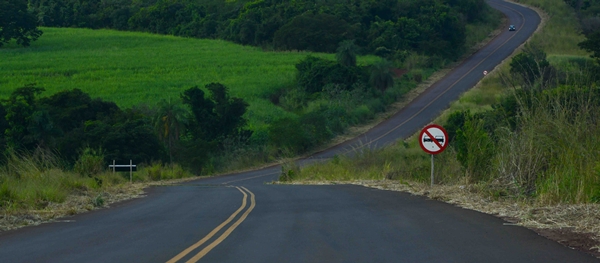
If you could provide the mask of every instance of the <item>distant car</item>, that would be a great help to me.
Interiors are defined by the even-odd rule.
[[[514,25],[510,25],[509,27],[509,31],[516,31],[516,29]]]

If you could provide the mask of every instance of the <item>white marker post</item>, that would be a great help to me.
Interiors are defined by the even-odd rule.
[[[129,165],[130,169],[130,183],[132,183],[132,178],[133,166],[131,158],[130,161],[130,167]]]
[[[130,164],[128,165],[116,165],[116,163],[114,159],[112,165],[109,165],[109,169],[112,169],[113,174],[114,173],[117,171],[121,172],[125,172],[129,171],[130,173],[130,183],[132,183],[132,179],[133,171],[137,171],[137,165],[133,165],[131,158],[130,160]]]
[[[431,154],[431,187],[434,183],[434,155],[440,153],[444,151],[448,144],[448,137],[447,133],[444,128],[438,125],[434,124],[430,124],[423,129],[420,134],[419,138],[420,138],[419,142],[422,149],[427,153]]]

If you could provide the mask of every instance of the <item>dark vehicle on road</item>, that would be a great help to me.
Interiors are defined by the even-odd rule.
[[[516,31],[516,29],[514,25],[510,25],[509,27],[509,31]]]

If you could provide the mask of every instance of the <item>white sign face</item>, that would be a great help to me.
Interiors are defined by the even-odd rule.
[[[420,143],[422,147],[426,152],[432,153],[438,153],[442,151],[446,148],[447,140],[447,135],[441,128],[429,126],[424,129],[421,133]]]

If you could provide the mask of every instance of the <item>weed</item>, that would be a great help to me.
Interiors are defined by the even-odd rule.
[[[105,202],[104,198],[102,194],[98,194],[95,198],[92,199],[92,205],[95,207],[103,207]]]

